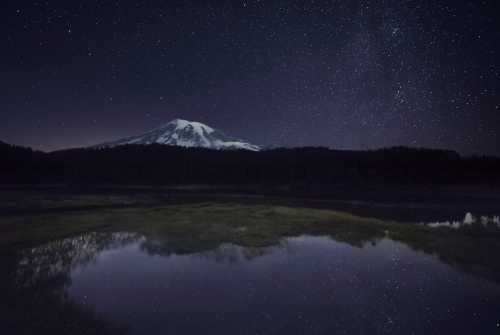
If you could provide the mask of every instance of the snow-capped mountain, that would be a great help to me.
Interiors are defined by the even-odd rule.
[[[261,150],[259,146],[251,144],[245,141],[228,136],[216,129],[210,127],[202,123],[178,119],[174,119],[168,123],[143,134],[97,145],[97,147],[110,147],[128,144],[141,144],[145,145],[154,143],[161,144],[174,145],[186,147],[200,147],[214,149],[243,149],[255,151]]]

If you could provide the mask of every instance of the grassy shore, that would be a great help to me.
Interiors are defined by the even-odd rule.
[[[500,254],[500,231],[476,226],[458,229],[434,228],[356,216],[349,213],[327,210],[264,205],[244,205],[236,203],[200,203],[193,204],[148,207],[140,208],[100,209],[60,213],[2,217],[0,221],[0,252],[9,252],[66,237],[70,237],[89,232],[107,232],[126,231],[135,232],[157,240],[162,237],[168,238],[170,248],[175,247],[175,252],[184,253],[198,252],[215,248],[222,243],[232,243],[247,247],[264,247],[276,244],[284,237],[306,234],[315,235],[327,235],[338,241],[361,247],[366,243],[375,243],[380,239],[386,237],[402,242],[417,250],[436,255],[443,261],[466,271],[480,275],[500,282],[500,263],[494,255]]]

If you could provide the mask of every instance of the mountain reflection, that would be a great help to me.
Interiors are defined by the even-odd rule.
[[[259,247],[252,246],[240,247],[234,244],[218,241],[202,241],[192,238],[188,238],[168,236],[154,235],[143,239],[139,245],[141,250],[152,256],[160,256],[167,257],[175,255],[194,255],[215,261],[215,262],[232,263],[251,260],[258,257],[262,256],[271,251],[271,247],[285,247],[287,243],[285,239],[276,241],[274,245]]]

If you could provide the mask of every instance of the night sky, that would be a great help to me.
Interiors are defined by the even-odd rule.
[[[2,51],[0,55],[0,141],[47,150],[90,145],[144,132],[176,118],[199,121],[259,145],[290,146],[325,146],[342,149],[365,149],[399,145],[453,149],[465,154],[500,154],[500,23],[494,1],[407,1],[399,0],[361,1],[119,1],[2,1],[0,15]]]

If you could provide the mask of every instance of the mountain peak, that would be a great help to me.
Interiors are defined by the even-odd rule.
[[[222,132],[200,122],[192,121],[177,118],[165,124],[140,135],[129,137],[112,142],[104,143],[96,147],[110,147],[128,144],[141,144],[145,145],[154,143],[190,147],[200,147],[214,149],[242,149],[256,151],[261,149],[257,146],[242,140],[227,136]]]
[[[156,129],[164,128],[173,125],[175,126],[177,130],[189,128],[187,129],[193,129],[198,132],[200,133],[204,132],[211,133],[215,130],[214,129],[204,124],[199,122],[186,120],[184,119],[176,118],[164,125],[157,128]]]

